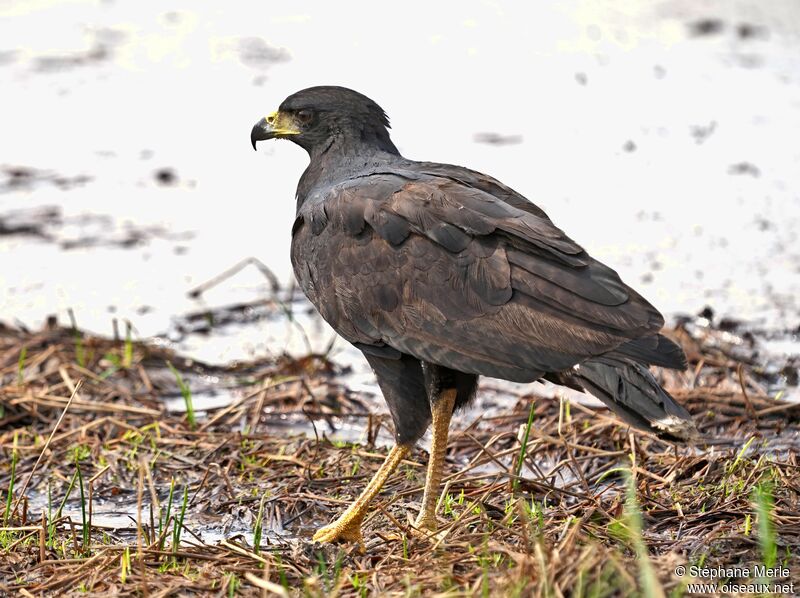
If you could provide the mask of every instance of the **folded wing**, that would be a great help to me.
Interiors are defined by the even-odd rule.
[[[414,171],[385,173],[375,172],[341,184],[308,201],[301,210],[294,230],[293,261],[301,285],[326,319],[347,339],[362,346],[385,347],[461,371],[522,381],[536,380],[546,371],[557,371],[655,333],[664,325],[661,315],[643,298],[623,283],[613,270],[595,260],[551,222],[539,208],[492,179],[458,167],[423,164]]]

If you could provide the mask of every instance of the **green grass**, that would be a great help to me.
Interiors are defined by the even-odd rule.
[[[327,561],[325,555],[322,551],[317,551],[317,564],[315,568],[315,572],[322,584],[324,591],[323,595],[329,595],[336,586],[342,571],[344,552],[339,550],[336,555],[332,570]]]
[[[173,531],[173,535],[172,552],[174,553],[178,551],[180,544],[181,534],[182,532],[186,509],[188,504],[188,486],[184,486],[184,490],[181,510],[178,517],[175,519]]]
[[[128,369],[131,367],[133,360],[132,326],[130,321],[126,321],[126,333],[123,351],[122,367]]]
[[[52,503],[52,481],[48,479],[47,496],[47,511],[48,531],[47,546],[51,548],[54,546],[54,538],[55,526],[52,525],[53,518]]]
[[[266,494],[264,494],[261,499],[258,514],[254,526],[254,534],[253,541],[254,551],[256,554],[260,554],[260,548],[262,536],[264,505]]]
[[[755,439],[755,436],[751,436],[745,443],[739,451],[735,459],[726,470],[727,475],[729,475],[736,471],[736,469],[742,460],[745,453]]]
[[[126,334],[123,346],[123,350],[121,356],[115,351],[106,352],[103,356],[103,360],[112,364],[99,374],[101,379],[105,379],[113,375],[121,369],[126,370],[130,369],[133,364],[133,352],[134,348],[132,336],[132,327],[129,321],[126,324]]]
[[[99,374],[100,379],[104,380],[116,373],[120,369],[121,365],[121,361],[120,357],[116,353],[109,352],[103,355],[103,359],[111,363],[110,367],[109,367]]]
[[[27,346],[23,345],[23,347],[21,348],[17,366],[17,381],[19,385],[22,385],[24,381],[24,371],[27,354]]]
[[[277,567],[280,585],[286,590],[287,594],[290,594],[290,588],[285,569],[280,553],[275,553],[274,555],[276,568]]]
[[[773,519],[774,503],[773,491],[771,486],[768,482],[764,482],[757,485],[753,491],[753,501],[755,502],[757,515],[758,537],[763,564],[768,568],[772,568],[776,566],[778,550]]]
[[[458,517],[456,506],[463,506],[465,499],[464,489],[462,488],[460,493],[457,497],[448,492],[445,496],[443,501],[442,508],[444,514],[455,519]]]
[[[51,548],[55,548],[56,528],[55,522],[61,518],[62,512],[70,496],[78,477],[78,469],[77,467],[75,473],[72,477],[66,493],[59,506],[56,512],[55,517],[51,517],[49,525],[48,534]]]
[[[165,515],[163,512],[163,508],[161,509],[162,513],[160,513],[159,520],[158,537],[160,538],[159,545],[159,550],[163,550],[166,534],[162,536],[164,527],[168,525],[170,519],[175,485],[175,481],[172,477]]]
[[[535,410],[535,403],[531,402],[527,423],[525,428],[515,469],[515,477],[512,486],[515,491],[519,488],[519,479],[525,457],[527,453],[527,448],[529,440],[530,431],[534,420]]]
[[[73,461],[83,461],[89,458],[91,454],[91,447],[85,444],[80,444],[80,443],[72,446],[69,451]]]
[[[16,468],[19,457],[17,448],[18,440],[18,433],[15,431],[13,439],[9,485],[7,493],[6,504],[3,520],[3,526],[7,526],[9,519],[10,521],[14,489],[16,478]]]
[[[485,535],[481,553],[478,557],[478,561],[482,571],[481,578],[480,591],[482,598],[489,598],[491,592],[490,577],[489,575],[492,564],[492,560],[488,550],[488,535]]]
[[[131,569],[130,553],[130,549],[126,546],[123,550],[120,559],[120,582],[124,584]]]
[[[71,329],[74,341],[75,349],[75,357],[79,366],[85,368],[87,362],[85,349],[83,343],[83,336],[78,327],[73,310],[68,308],[68,313],[71,323]]]
[[[240,585],[240,579],[232,572],[226,575],[227,579],[227,594],[228,598],[234,598],[238,594],[238,590]]]
[[[83,341],[82,334],[76,330],[73,334],[74,338],[76,359],[80,367],[85,368],[86,364],[85,350],[83,346]]]
[[[642,537],[642,520],[641,511],[637,500],[633,474],[629,471],[626,482],[626,499],[624,511],[624,524],[627,531],[628,540],[632,544],[637,557],[640,583],[645,596],[656,598],[663,598],[665,594],[651,563],[648,549]]]
[[[171,362],[167,361],[166,363],[175,378],[186,406],[186,412],[187,420],[191,429],[194,430],[196,426],[196,423],[192,399],[192,394],[190,389],[183,379],[179,371],[175,368]]]
[[[532,497],[529,503],[523,500],[521,500],[520,504],[525,515],[530,523],[535,527],[538,534],[542,534],[544,530],[545,526],[544,508],[536,502],[535,498]]]
[[[81,513],[82,521],[82,548],[87,549],[89,542],[89,527],[87,519],[86,500],[82,473],[80,466],[80,461],[76,452],[75,459],[76,475],[77,475],[80,492]]]
[[[350,577],[350,581],[353,588],[358,594],[359,598],[366,598],[368,595],[369,589],[367,580],[360,577],[358,573],[353,573]]]

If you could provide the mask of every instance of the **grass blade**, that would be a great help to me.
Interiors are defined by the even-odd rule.
[[[185,514],[188,503],[188,486],[185,486],[180,514],[175,520],[173,531],[173,541],[172,550],[174,554],[179,548]]]
[[[776,539],[776,534],[773,521],[774,499],[771,485],[767,483],[760,483],[753,491],[753,499],[756,505],[759,544],[762,556],[763,564],[768,568],[772,568],[776,565],[778,549]]]
[[[84,486],[79,460],[76,453],[75,462],[77,479],[79,484],[81,508],[82,526],[82,545],[84,549],[88,546],[89,540],[89,532],[86,509],[86,502]]]
[[[180,373],[171,362],[167,361],[167,365],[175,378],[186,406],[186,410],[187,420],[191,429],[194,430],[196,426],[195,416],[193,407],[192,394],[190,389],[183,379]]]
[[[12,505],[16,472],[16,468],[19,457],[17,446],[18,446],[18,433],[16,430],[13,437],[12,454],[10,472],[10,478],[3,521],[3,526],[7,525],[12,513]]]
[[[535,410],[535,402],[531,402],[527,423],[525,428],[515,469],[515,479],[512,486],[515,491],[518,489],[519,483],[518,477],[519,478],[527,451],[527,449],[531,427],[534,420]]]
[[[264,505],[267,494],[263,494],[261,499],[258,513],[254,527],[254,535],[253,539],[254,551],[256,554],[260,554],[260,547],[262,536]]]
[[[131,325],[130,321],[126,321],[126,334],[125,338],[122,365],[125,369],[129,369],[131,367],[133,359],[132,325]]]
[[[166,510],[163,520],[160,515],[159,522],[159,526],[158,535],[160,539],[159,544],[159,550],[163,550],[163,547],[165,539],[165,534],[162,537],[163,527],[168,525],[170,520],[175,484],[174,476],[171,480],[170,488]]]
[[[664,598],[665,594],[651,563],[648,549],[642,537],[642,522],[641,511],[636,496],[636,490],[632,473],[628,472],[626,483],[626,499],[624,511],[624,517],[629,539],[636,553],[639,572],[639,578],[643,591],[643,595],[655,598]]]
[[[27,354],[27,346],[25,345],[20,349],[20,354],[18,359],[17,370],[17,381],[19,385],[22,385],[24,381],[24,371]]]

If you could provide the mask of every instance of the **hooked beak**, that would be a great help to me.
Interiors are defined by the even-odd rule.
[[[280,111],[276,111],[258,121],[251,130],[251,143],[254,149],[257,149],[257,141],[279,138],[300,134],[299,128],[295,123],[293,117],[289,114]]]

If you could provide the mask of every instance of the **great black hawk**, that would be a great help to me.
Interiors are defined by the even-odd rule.
[[[660,387],[649,371],[647,365],[684,369],[687,361],[680,347],[658,333],[664,323],[661,314],[608,267],[591,257],[550,220],[543,210],[493,178],[463,167],[404,159],[390,139],[387,114],[369,97],[342,87],[322,86],[305,89],[287,97],[278,110],[257,122],[251,132],[251,142],[275,138],[289,139],[307,151],[311,161],[300,179],[296,194],[296,217],[292,230],[291,261],[300,286],[322,316],[340,335],[360,349],[374,371],[394,422],[397,443],[363,493],[337,520],[315,533],[314,541],[362,541],[361,526],[370,500],[432,422],[433,437],[421,512],[415,523],[417,528],[436,529],[435,513],[451,414],[474,398],[480,375],[521,382],[544,379],[593,394],[628,423],[661,436],[685,439],[695,431],[688,412]]]

